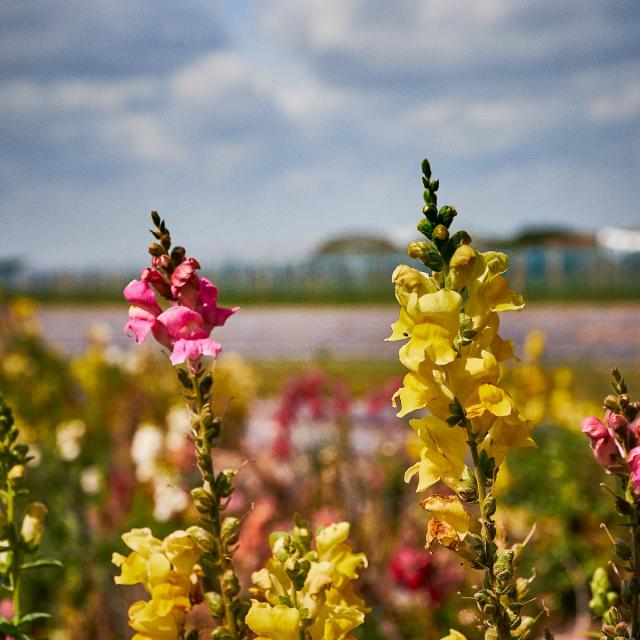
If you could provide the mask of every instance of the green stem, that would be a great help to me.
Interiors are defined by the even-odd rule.
[[[478,448],[470,421],[465,418],[464,425],[468,438],[468,443],[471,453],[477,487],[481,518],[481,536],[484,542],[485,554],[485,584],[493,589],[494,585],[493,569],[495,560],[493,549],[493,536],[490,535],[491,519],[485,517],[482,507],[487,496],[486,485],[486,478],[480,463]],[[511,640],[512,637],[502,604],[498,600],[498,608],[492,617],[498,633],[498,640]]]
[[[13,615],[14,619],[19,619],[21,614],[20,566],[21,562],[21,555],[18,543],[19,533],[16,526],[16,517],[15,506],[16,498],[13,483],[10,479],[7,485],[7,523],[12,534],[12,556],[10,576],[10,585],[12,590],[13,600]]]
[[[212,449],[205,435],[205,429],[202,419],[202,415],[205,403],[198,378],[198,373],[190,369],[189,373],[195,395],[194,405],[192,409],[198,419],[198,425],[196,441],[197,457],[197,464],[204,484],[208,486],[213,499],[208,521],[216,546],[216,553],[219,563],[218,581],[225,612],[225,624],[234,639],[238,640],[239,636],[233,607],[233,601],[223,583],[223,577],[228,570],[234,571],[230,558],[226,554],[221,538],[222,527],[220,497],[216,494],[215,483],[215,475],[212,457]]]

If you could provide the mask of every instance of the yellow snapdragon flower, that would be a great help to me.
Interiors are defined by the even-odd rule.
[[[206,532],[197,526],[185,531],[175,531],[163,540],[156,539],[149,528],[133,529],[122,536],[123,541],[132,550],[128,557],[114,552],[112,562],[121,569],[121,574],[113,579],[117,584],[130,585],[141,584],[151,597],[148,601],[137,601],[129,608],[129,625],[137,632],[132,640],[178,640],[184,626],[187,612],[192,606],[192,593],[198,584],[202,571],[198,564],[203,551],[198,541],[207,536]]]
[[[360,570],[367,566],[367,559],[363,553],[354,553],[347,541],[350,525],[344,522],[330,525],[317,532],[315,550],[311,546],[311,541],[306,527],[298,526],[290,534],[273,534],[271,540],[273,555],[264,568],[253,574],[254,594],[263,597],[266,602],[253,599],[246,620],[247,625],[262,640],[300,640],[303,630],[306,638],[313,640],[345,640],[351,631],[363,623],[366,609],[364,601],[354,592],[353,583],[358,577]]]

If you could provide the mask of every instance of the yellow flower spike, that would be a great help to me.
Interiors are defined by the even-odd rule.
[[[300,636],[299,628],[300,620],[300,615],[297,609],[288,607],[284,605],[277,605],[273,606],[268,603],[262,603],[252,599],[250,609],[246,616],[245,620],[250,629],[260,637],[265,640],[299,640]]]

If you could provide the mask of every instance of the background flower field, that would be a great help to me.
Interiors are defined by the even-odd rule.
[[[370,560],[360,589],[372,609],[358,638],[439,638],[451,625],[463,630],[474,621],[470,609],[459,609],[457,596],[478,574],[458,565],[445,549],[424,552],[425,513],[417,506],[412,488],[403,482],[403,472],[420,447],[389,403],[403,373],[394,359],[340,359],[328,351],[304,360],[252,357],[252,353],[222,352],[215,369],[217,411],[226,415],[220,465],[240,469],[231,510],[244,519],[236,563],[241,579],[248,585],[250,572],[268,558],[267,532],[285,527],[297,511],[317,526],[342,519],[352,522],[352,541]],[[0,329],[0,386],[26,439],[37,453],[29,473],[32,494],[46,497],[49,513],[42,552],[60,559],[65,567],[45,569],[31,581],[25,597],[54,613],[53,638],[127,638],[127,608],[132,598],[113,584],[112,550],[125,551],[119,535],[132,527],[151,525],[158,537],[188,526],[195,518],[187,491],[196,473],[191,446],[187,440],[188,414],[176,394],[176,381],[164,355],[155,350],[122,348],[120,338],[99,323],[100,309],[93,310],[97,322],[86,335],[75,335],[72,307],[68,309],[69,334],[76,338],[74,355],[51,346],[42,336],[39,309],[26,299],[2,301]],[[513,538],[524,538],[536,522],[533,539],[536,550],[537,588],[553,614],[552,626],[573,635],[590,627],[588,580],[596,566],[605,565],[610,548],[599,526],[616,518],[597,481],[598,468],[578,427],[583,416],[600,412],[598,399],[607,388],[607,368],[600,362],[583,362],[571,369],[545,354],[545,334],[533,330],[517,347],[521,357],[507,372],[507,386],[535,427],[536,450],[511,452],[499,482],[499,526]],[[632,366],[626,372],[631,388],[640,381]],[[356,315],[366,318],[365,306]]]

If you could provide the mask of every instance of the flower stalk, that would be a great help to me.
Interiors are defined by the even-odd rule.
[[[389,340],[404,340],[399,355],[408,372],[393,400],[400,405],[399,417],[425,409],[429,414],[408,421],[423,445],[419,460],[405,474],[406,481],[418,476],[417,492],[425,491],[438,482],[443,482],[454,494],[432,494],[420,503],[433,516],[428,525],[426,541],[428,549],[437,542],[457,553],[465,562],[485,573],[481,588],[473,595],[480,613],[478,621],[485,640],[529,639],[540,616],[522,615],[531,579],[514,578],[524,544],[500,548],[496,542],[494,483],[501,463],[511,448],[535,446],[530,436],[531,426],[501,383],[501,363],[513,357],[513,343],[499,336],[499,313],[523,308],[522,298],[510,290],[503,274],[508,266],[508,256],[493,251],[480,253],[471,246],[472,238],[464,231],[449,231],[458,210],[449,204],[438,208],[439,180],[432,180],[430,163],[425,159],[422,164],[424,195],[423,218],[417,227],[427,240],[409,243],[409,256],[422,262],[430,274],[405,265],[397,267],[392,277],[401,309]],[[474,532],[468,506],[478,507],[480,528]],[[450,637],[465,638],[458,631]]]
[[[603,525],[612,543],[615,559],[611,564],[614,569],[616,583],[613,591],[605,570],[597,569],[592,582],[592,599],[590,604],[592,611],[603,619],[602,638],[608,640],[640,637],[640,408],[640,402],[631,402],[626,383],[618,370],[614,369],[612,375],[613,393],[604,399],[605,417],[604,422],[593,416],[583,419],[582,430],[590,439],[591,447],[596,459],[616,480],[618,491],[609,491],[614,499],[616,511],[621,517],[621,525],[630,532],[626,538],[614,538]]]
[[[13,413],[0,395],[0,492],[3,510],[0,532],[0,588],[10,592],[12,603],[12,619],[0,618],[0,632],[8,636],[24,638],[28,637],[32,626],[42,622],[50,617],[46,612],[25,612],[22,600],[22,582],[24,572],[33,569],[62,566],[59,561],[48,558],[29,560],[29,556],[37,552],[41,544],[47,507],[39,502],[29,502],[20,517],[19,498],[29,494],[24,482],[27,464],[31,459],[28,446],[18,442],[19,431],[14,422]]]

